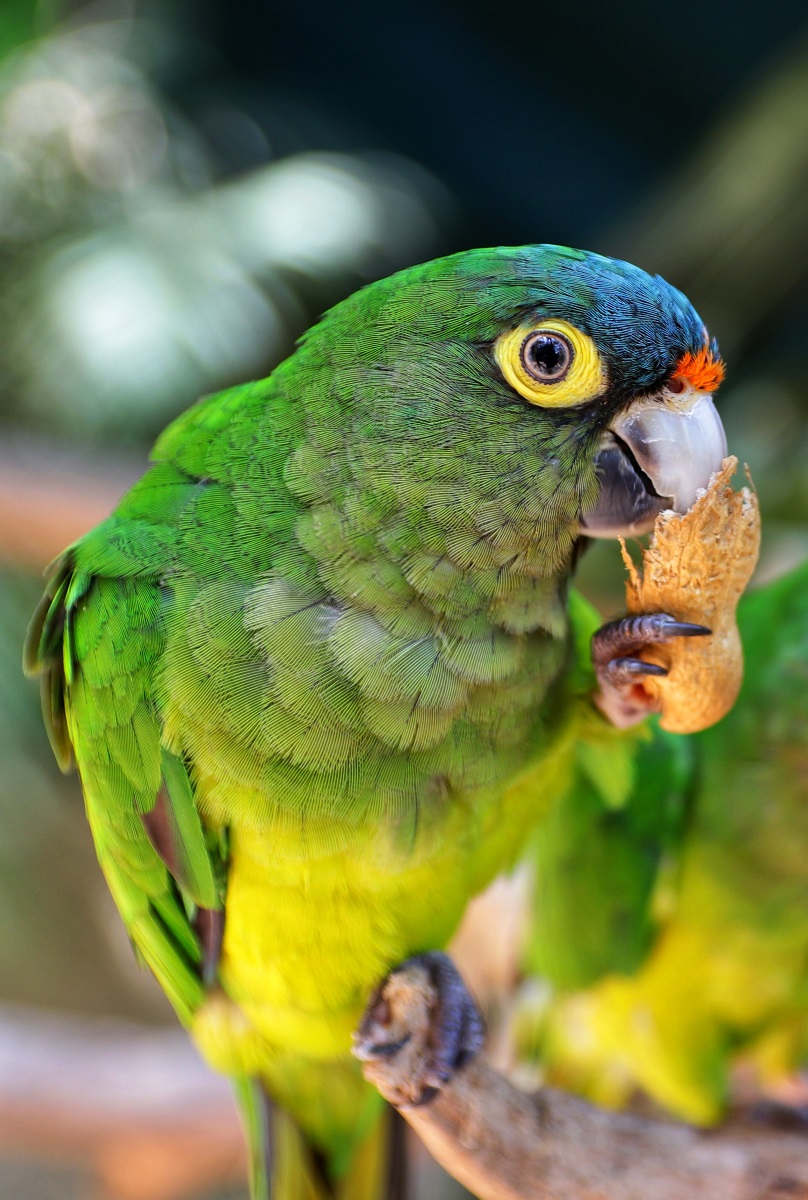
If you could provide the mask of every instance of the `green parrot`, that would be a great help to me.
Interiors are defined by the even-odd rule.
[[[390,1184],[390,1131],[351,1051],[351,1035],[375,986],[402,962],[423,954],[441,994],[429,1078],[437,1086],[481,1044],[480,1023],[448,959],[440,954],[471,896],[512,863],[561,784],[579,723],[592,718],[563,685],[571,661],[567,582],[586,538],[646,530],[665,506],[685,511],[726,452],[723,430],[710,396],[723,371],[716,345],[684,295],[629,264],[559,246],[473,250],[408,269],[361,290],[328,312],[268,379],[209,396],[176,420],[156,442],[151,468],[108,519],[60,557],[30,630],[25,667],[41,674],[45,716],[59,762],[78,766],[100,864],[130,936],[210,1065],[234,1078],[253,1147],[252,1186],[255,1197],[375,1196]],[[618,653],[601,687],[621,705],[641,664]],[[661,614],[648,619],[647,640],[709,633]]]
[[[680,1117],[704,1125],[720,1119],[731,1099],[732,1069],[742,1065],[759,1086],[780,1084],[808,1061],[808,701],[808,567],[808,563],[742,599],[738,616],[746,663],[743,688],[732,712],[714,727],[686,739],[642,728],[620,736],[603,722],[600,739],[579,747],[567,787],[531,839],[536,881],[534,926],[526,955],[526,968],[552,984],[552,999],[543,997],[531,1020],[529,1005],[518,1022],[523,1054],[543,1058],[548,1078],[609,1105],[623,1104],[640,1088]],[[581,642],[597,627],[598,617],[579,606]]]

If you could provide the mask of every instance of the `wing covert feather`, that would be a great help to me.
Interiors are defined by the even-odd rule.
[[[25,650],[26,671],[41,674],[44,718],[61,767],[66,770],[74,759],[82,779],[88,818],[100,864],[135,948],[151,969],[184,1022],[189,1022],[203,995],[200,948],[193,926],[194,906],[222,907],[215,851],[202,826],[185,763],[163,746],[161,720],[154,702],[154,676],[164,643],[164,594],[150,563],[155,546],[147,544],[142,558],[133,552],[132,531],[112,517],[110,523],[122,528],[95,531],[56,561],[46,594],[32,622]],[[158,798],[172,851],[163,858],[150,834],[148,816],[156,811]],[[99,570],[96,549],[104,547]],[[113,567],[115,579],[101,572]]]

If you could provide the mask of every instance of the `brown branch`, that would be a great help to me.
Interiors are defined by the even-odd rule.
[[[365,1075],[399,1110],[441,1165],[482,1200],[651,1200],[808,1200],[808,1140],[805,1135],[752,1126],[705,1132],[668,1122],[603,1111],[557,1090],[546,1089],[532,1095],[519,1091],[502,1075],[479,1059],[466,1066],[427,1105],[411,1107],[407,1098],[420,1095],[435,992],[423,975],[417,980],[399,973],[390,979],[384,993],[391,1012],[387,1026],[391,1041],[406,1042],[396,1055],[364,1063]]]

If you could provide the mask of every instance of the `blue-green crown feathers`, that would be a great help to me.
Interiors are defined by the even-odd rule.
[[[553,245],[535,245],[471,250],[415,266],[363,289],[334,309],[305,338],[317,340],[326,332],[362,327],[368,353],[389,364],[403,332],[410,339],[457,341],[483,346],[493,341],[504,326],[535,317],[562,318],[572,322],[594,339],[608,366],[617,399],[659,387],[673,372],[683,355],[700,353],[708,343],[705,325],[687,298],[659,276],[653,276],[631,264],[594,253]]]

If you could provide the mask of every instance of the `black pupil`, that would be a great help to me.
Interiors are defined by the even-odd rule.
[[[565,372],[569,364],[570,352],[566,342],[559,338],[546,334],[535,337],[526,348],[526,365],[531,374],[544,379],[556,379]]]

